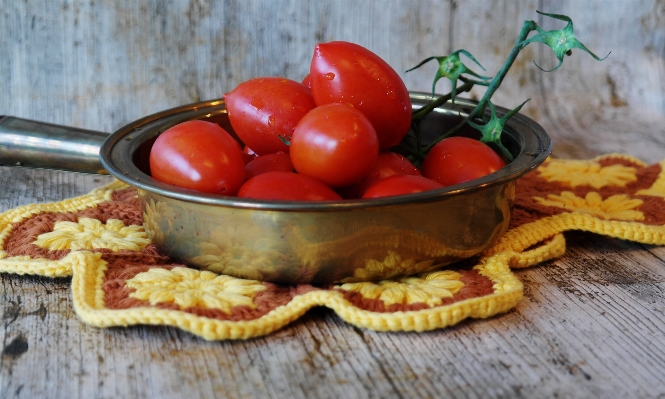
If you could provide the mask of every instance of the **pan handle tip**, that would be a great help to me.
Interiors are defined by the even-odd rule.
[[[98,173],[105,171],[99,159],[99,150],[104,140],[108,137],[107,133],[46,123],[10,116],[0,116],[0,165],[55,169],[89,173]]]

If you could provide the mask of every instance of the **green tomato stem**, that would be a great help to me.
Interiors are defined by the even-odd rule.
[[[448,93],[439,97],[425,106],[419,109],[413,113],[412,120],[414,124],[419,124],[425,116],[438,107],[444,104],[452,98],[452,93]],[[463,92],[468,92],[474,87],[475,83],[471,81],[469,81],[460,86],[456,89],[458,93]]]
[[[501,84],[507,73],[516,59],[519,53],[526,45],[522,43],[532,31],[537,30],[537,24],[531,20],[526,20],[516,42],[506,60],[501,68],[490,82],[486,91],[479,103],[469,115],[466,119],[472,119],[484,113],[486,107],[488,102]]]
[[[457,132],[466,124],[468,120],[473,120],[484,113],[488,103],[493,95],[500,86],[507,73],[516,59],[519,53],[528,43],[522,43],[532,31],[537,30],[537,25],[534,21],[526,20],[510,53],[501,68],[490,82],[482,98],[468,116],[462,122],[439,137],[429,144],[423,149],[418,152],[425,155],[435,144],[444,139],[453,135]],[[421,121],[424,116],[436,107],[442,105],[450,99],[451,93],[440,97],[436,100],[414,113],[414,121],[418,115],[417,124]],[[467,81],[457,89],[458,92],[463,91],[469,91],[473,86],[473,81]],[[463,90],[467,85],[469,86],[467,90]],[[438,105],[432,106],[434,104]]]

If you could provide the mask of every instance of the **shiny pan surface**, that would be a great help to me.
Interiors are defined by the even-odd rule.
[[[239,277],[281,283],[306,283],[321,284],[386,279],[429,270],[476,255],[491,244],[507,230],[515,195],[516,179],[534,168],[547,157],[551,149],[551,139],[538,124],[523,115],[515,115],[506,126],[503,143],[515,155],[515,160],[499,171],[479,180],[428,192],[378,199],[313,202],[256,200],[206,194],[178,188],[152,179],[149,174],[148,157],[151,145],[160,133],[178,123],[193,119],[214,121],[233,134],[222,100],[201,102],[172,109],[143,118],[116,131],[103,144],[100,153],[102,163],[109,173],[138,189],[138,195],[143,208],[144,225],[153,242],[167,255],[189,266]],[[423,124],[424,139],[454,125],[472,110],[476,103],[458,98],[455,105],[448,104],[435,110]],[[413,108],[420,108],[430,100],[428,94],[412,93]],[[508,111],[497,106],[499,114]]]

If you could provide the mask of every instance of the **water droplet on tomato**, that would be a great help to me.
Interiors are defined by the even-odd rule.
[[[391,99],[395,99],[396,95],[395,90],[393,87],[388,87],[386,93],[387,97]]]
[[[268,125],[272,127],[275,126],[275,115],[270,115],[268,118]]]
[[[333,80],[335,78],[335,74],[332,72],[331,72],[324,74],[323,77],[328,80]]]

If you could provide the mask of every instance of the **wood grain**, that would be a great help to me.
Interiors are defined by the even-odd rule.
[[[535,14],[535,9],[572,15],[578,38],[600,56],[611,55],[601,63],[576,49],[557,72],[543,74],[531,61],[547,68],[554,65],[553,56],[540,45],[527,47],[494,100],[508,108],[531,98],[524,111],[544,125],[553,138],[555,156],[583,159],[610,152],[628,153],[650,163],[665,159],[665,4],[662,0],[516,1],[394,0],[377,2],[331,1],[117,1],[113,2],[0,0],[0,114],[109,132],[147,114],[201,99],[216,98],[245,79],[261,75],[279,75],[299,79],[306,74],[312,47],[317,41],[350,40],[369,47],[402,72],[426,57],[465,48],[474,54],[491,75],[497,70],[512,45],[524,19],[534,19],[550,30],[563,25]],[[74,315],[68,280],[0,274],[0,305],[3,327],[0,331],[0,398],[220,397],[361,398],[653,397],[665,396],[665,248],[647,246],[580,233],[567,234],[568,252],[561,259],[516,273],[525,285],[525,298],[512,312],[487,320],[471,320],[449,329],[424,333],[379,333],[352,327],[325,308],[314,309],[293,324],[269,336],[240,342],[209,342],[169,327],[91,328]],[[84,193],[109,181],[109,177],[53,171],[0,167],[0,211],[35,202],[55,201]],[[430,91],[433,65],[420,72],[402,74],[410,90]]]

